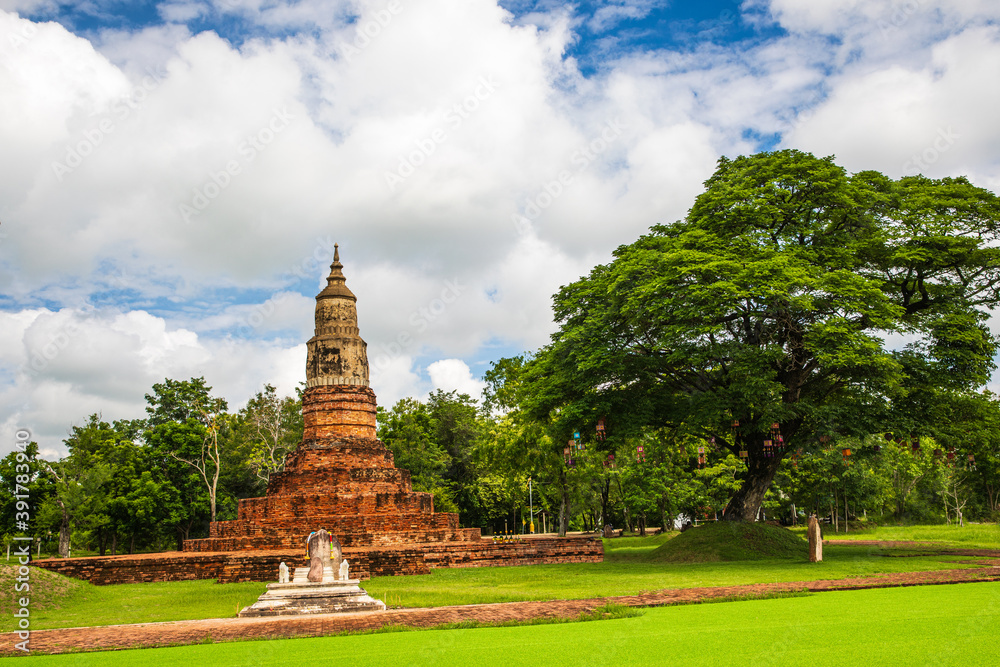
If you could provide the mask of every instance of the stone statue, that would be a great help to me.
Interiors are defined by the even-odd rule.
[[[815,514],[811,514],[809,518],[807,531],[808,541],[809,558],[810,562],[818,562],[822,561],[822,536],[818,520]]]
[[[289,569],[285,562],[281,562],[279,566],[278,583],[289,583]]]
[[[330,553],[330,536],[325,529],[321,529],[309,536],[307,543],[307,552],[309,559],[309,571],[306,579],[311,582],[323,582],[324,568],[331,564]]]
[[[345,558],[341,563],[339,570],[339,579],[346,582],[349,578],[349,567],[348,562]]]

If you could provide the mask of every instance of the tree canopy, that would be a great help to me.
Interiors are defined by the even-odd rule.
[[[647,427],[670,428],[746,458],[741,484],[726,508],[726,518],[753,521],[782,459],[790,452],[836,436],[860,436],[884,430],[919,435],[940,426],[934,414],[971,399],[993,371],[997,340],[986,327],[987,311],[1000,300],[1000,249],[997,245],[1000,199],[962,178],[931,179],[919,176],[894,180],[871,170],[851,175],[829,158],[788,150],[721,160],[684,221],[657,226],[632,244],[616,249],[613,261],[560,290],[553,300],[559,331],[517,374],[515,397],[520,408],[568,433],[606,416],[610,433],[636,433]]]

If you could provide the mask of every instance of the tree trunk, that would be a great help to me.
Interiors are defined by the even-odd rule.
[[[177,537],[177,546],[176,551],[183,551],[183,543],[188,537],[190,530],[191,524],[194,522],[189,522],[187,526],[178,525],[176,529]]]
[[[111,542],[111,546],[112,556],[117,555],[117,533],[115,530],[112,534]]]
[[[70,554],[71,534],[69,516],[62,501],[58,501],[61,511],[61,519],[59,537],[58,552],[61,558],[68,558]]]
[[[569,491],[566,477],[565,468],[560,473],[561,496],[560,501],[558,536],[565,537],[568,530],[569,514]]]
[[[608,521],[607,508],[609,503],[611,479],[610,476],[606,479],[601,492],[601,511],[600,526],[603,530],[603,526],[608,524],[609,520]]]
[[[750,456],[748,460],[749,467],[741,487],[729,502],[724,511],[724,520],[740,522],[754,522],[761,506],[765,495],[772,482],[781,460],[781,456],[763,457],[762,446],[758,444],[757,448],[750,451]]]

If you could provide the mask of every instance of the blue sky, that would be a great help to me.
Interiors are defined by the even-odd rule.
[[[372,385],[383,405],[439,388],[478,393],[490,360],[539,347],[553,330],[550,296],[655,224],[682,218],[719,158],[787,146],[831,156],[851,171],[874,168],[888,174],[966,175],[979,185],[1000,190],[1000,89],[987,83],[1000,75],[1000,6],[989,0],[810,0],[553,2],[476,0],[175,0],[160,2],[0,0],[0,439],[0,451],[10,450],[14,430],[28,427],[48,452],[57,454],[68,429],[96,411],[111,419],[142,416],[143,395],[155,381],[203,375],[236,408],[268,381],[288,393],[304,376],[304,342],[311,334],[313,302],[338,242],[372,364]]]

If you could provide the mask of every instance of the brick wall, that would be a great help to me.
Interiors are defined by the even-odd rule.
[[[202,579],[216,579],[221,583],[248,581],[276,581],[279,562],[284,561],[290,568],[306,566],[305,552],[304,548],[267,551],[207,553],[171,552],[138,555],[36,560],[33,565],[68,576],[89,581],[97,585]],[[343,554],[350,564],[352,578],[366,579],[370,576],[425,574],[432,568],[525,565],[548,563],[603,562],[603,546],[599,538],[534,538],[509,544],[494,544],[490,539],[464,543],[416,544],[392,548],[344,548]]]

